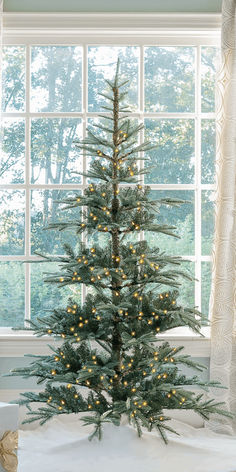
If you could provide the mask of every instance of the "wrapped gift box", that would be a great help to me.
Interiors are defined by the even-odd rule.
[[[18,405],[13,404],[1,403],[0,401],[0,472],[17,472],[17,456],[16,458],[17,450],[17,441],[18,419]]]

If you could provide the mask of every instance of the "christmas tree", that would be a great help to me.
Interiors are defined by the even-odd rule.
[[[206,390],[211,386],[218,386],[218,382],[203,382],[196,376],[188,377],[180,371],[181,366],[187,366],[200,371],[204,368],[182,352],[182,347],[175,348],[159,340],[157,334],[179,326],[187,326],[199,334],[201,323],[201,314],[195,308],[183,307],[177,300],[179,294],[177,289],[186,275],[180,268],[181,258],[168,255],[158,247],[150,247],[143,237],[145,231],[155,233],[157,244],[159,232],[176,237],[173,226],[158,224],[158,212],[161,205],[179,205],[184,202],[167,199],[155,200],[150,199],[150,187],[140,185],[140,176],[149,170],[136,164],[143,158],[139,155],[154,147],[148,142],[138,144],[137,138],[142,126],[131,123],[127,108],[123,103],[127,92],[122,91],[127,82],[120,79],[118,62],[114,80],[106,80],[108,92],[103,94],[109,103],[104,108],[108,114],[100,115],[106,124],[96,124],[94,130],[87,130],[87,138],[75,145],[93,159],[86,176],[90,182],[82,196],[78,194],[62,201],[65,211],[72,208],[83,209],[82,219],[51,224],[50,228],[61,231],[73,227],[77,235],[87,232],[88,244],[80,243],[80,249],[75,252],[69,245],[65,245],[65,255],[61,257],[43,256],[44,260],[60,262],[60,272],[47,277],[46,282],[56,284],[60,287],[85,285],[88,291],[85,301],[81,306],[69,298],[67,307],[54,309],[50,314],[30,323],[37,336],[49,335],[62,339],[60,347],[52,348],[52,355],[34,357],[29,367],[13,370],[10,375],[20,375],[25,378],[36,377],[39,384],[44,383],[44,390],[39,393],[26,392],[18,403],[27,405],[29,409],[27,422],[38,420],[44,423],[55,415],[75,413],[82,413],[81,420],[86,424],[95,424],[93,435],[101,436],[103,423],[110,422],[119,425],[122,415],[126,415],[141,436],[143,427],[149,431],[156,429],[166,441],[166,431],[170,430],[166,410],[173,409],[193,410],[207,420],[211,413],[229,414],[221,410],[221,405],[213,400],[205,400],[202,393],[194,393],[188,388],[193,385]],[[106,236],[102,245],[98,243],[89,244],[98,234]],[[33,412],[31,405],[36,402],[44,404]]]

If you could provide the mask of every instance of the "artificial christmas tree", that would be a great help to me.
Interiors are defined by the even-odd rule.
[[[188,277],[180,268],[181,258],[169,256],[158,247],[150,247],[143,237],[143,231],[157,234],[162,233],[176,237],[173,226],[158,224],[157,216],[160,205],[180,205],[181,201],[165,199],[154,201],[150,199],[150,188],[141,185],[141,175],[149,170],[136,164],[143,158],[140,154],[152,148],[152,144],[145,142],[138,145],[137,138],[143,125],[133,125],[129,119],[127,107],[121,104],[127,94],[121,90],[126,83],[119,78],[119,60],[114,80],[106,81],[110,92],[102,94],[110,103],[105,109],[108,113],[101,117],[107,124],[96,124],[100,133],[89,131],[85,140],[76,143],[77,147],[93,159],[86,177],[90,180],[83,196],[79,195],[63,200],[64,209],[73,208],[83,209],[82,219],[51,224],[50,228],[60,231],[74,227],[76,234],[87,233],[88,245],[81,243],[80,250],[76,252],[69,245],[65,245],[66,256],[60,257],[43,256],[46,261],[57,261],[61,263],[61,272],[48,277],[46,281],[60,286],[85,284],[89,291],[82,306],[70,299],[66,308],[55,308],[51,314],[31,323],[36,335],[49,335],[62,338],[62,345],[49,356],[38,356],[27,368],[15,369],[11,374],[26,377],[37,377],[39,383],[45,383],[44,391],[38,394],[30,392],[24,394],[20,404],[26,404],[30,409],[28,422],[40,419],[42,423],[57,415],[64,413],[88,413],[81,418],[86,424],[95,424],[94,435],[101,437],[102,423],[111,422],[118,426],[122,415],[126,415],[141,436],[142,427],[158,430],[165,441],[169,417],[163,412],[169,409],[191,409],[206,418],[212,413],[230,414],[221,410],[221,405],[212,400],[204,400],[202,394],[189,391],[189,386],[196,385],[205,389],[218,383],[202,382],[196,375],[190,378],[180,372],[179,367],[186,365],[201,371],[202,366],[192,361],[190,357],[181,354],[183,347],[173,348],[166,342],[159,342],[157,334],[178,326],[188,326],[197,333],[201,328],[201,315],[195,308],[183,307],[177,301],[178,293],[177,289],[181,284],[181,278]],[[107,235],[102,246],[97,243],[89,244],[92,235],[94,241],[97,234]],[[46,404],[35,411],[31,411],[31,405],[34,401]]]

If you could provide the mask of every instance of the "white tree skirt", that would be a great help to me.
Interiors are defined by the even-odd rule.
[[[236,472],[236,437],[216,434],[206,429],[198,429],[172,419],[170,425],[179,432],[181,436],[169,434],[169,444],[165,445],[161,439],[154,433],[144,433],[141,439],[137,436],[136,430],[126,424],[119,427],[108,424],[104,426],[104,432],[102,441],[94,440],[92,442],[88,441],[88,427],[82,427],[77,415],[63,416],[55,418],[47,424],[34,430],[20,431],[19,452],[19,465],[18,472]]]

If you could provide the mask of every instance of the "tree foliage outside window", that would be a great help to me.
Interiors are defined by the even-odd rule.
[[[46,313],[57,296],[57,303],[65,303],[72,288],[62,289],[59,296],[51,287],[42,282],[43,274],[53,271],[52,265],[41,263],[27,265],[22,261],[36,258],[35,251],[51,254],[63,254],[63,242],[70,241],[70,234],[43,230],[56,217],[60,220],[60,213],[57,201],[81,189],[82,193],[87,181],[75,172],[86,170],[86,157],[79,158],[73,143],[76,138],[82,139],[87,125],[95,123],[104,103],[98,95],[103,89],[105,79],[113,75],[118,55],[121,63],[121,74],[130,79],[128,101],[133,117],[145,124],[145,138],[157,144],[157,149],[142,156],[149,159],[153,167],[143,184],[151,185],[153,198],[169,197],[188,200],[172,216],[171,209],[163,209],[162,220],[170,224],[172,217],[181,239],[177,242],[170,237],[163,241],[163,251],[187,258],[186,268],[201,279],[195,282],[203,287],[201,299],[196,298],[193,283],[185,283],[181,292],[182,299],[198,306],[203,312],[207,312],[211,280],[210,259],[214,222],[215,136],[214,112],[215,108],[214,95],[217,48],[212,46],[146,46],[140,56],[140,46],[87,46],[87,84],[83,68],[83,48],[79,45],[64,46],[52,45],[31,47],[30,90],[26,90],[26,46],[13,45],[4,47],[3,88],[2,106],[3,112],[3,146],[0,170],[0,217],[2,223],[0,229],[0,327],[19,326],[30,309],[32,318]],[[200,54],[201,71],[196,71],[196,54]],[[197,80],[201,80],[200,87],[200,100],[196,101]],[[25,306],[25,290],[30,292],[30,306]],[[82,293],[73,294],[80,302]],[[149,242],[154,242],[154,236],[149,235]],[[198,240],[200,226],[201,240]]]

